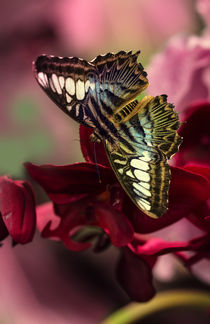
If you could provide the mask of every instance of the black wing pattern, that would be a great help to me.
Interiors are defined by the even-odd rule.
[[[178,115],[174,110],[172,104],[167,103],[167,95],[162,95],[156,97],[148,96],[139,102],[134,111],[119,123],[119,133],[123,139],[114,146],[107,141],[105,145],[110,162],[119,180],[127,193],[137,206],[147,214],[154,218],[159,217],[167,211],[168,205],[168,195],[170,180],[170,169],[167,160],[177,151],[182,141],[181,137],[176,132],[179,126]]]
[[[109,53],[105,55],[100,55],[90,62],[84,60],[76,57],[58,57],[42,55],[37,58],[33,65],[36,78],[39,84],[52,100],[66,113],[71,117],[80,123],[90,127],[96,127],[102,117],[108,115],[112,115],[115,109],[133,98],[147,87],[148,83],[146,76],[147,75],[140,63],[137,63],[137,58],[140,52],[134,53],[122,51],[116,54]]]
[[[154,97],[148,96],[139,101],[138,96],[148,85],[147,75],[141,64],[136,61],[140,52],[133,53],[121,51],[116,54],[109,53],[105,55],[100,55],[90,62],[74,57],[58,57],[42,55],[33,63],[35,76],[39,84],[47,94],[62,110],[79,123],[94,129],[92,140],[103,140],[111,164],[121,184],[130,197],[139,208],[148,215],[155,218],[160,216],[166,212],[168,205],[168,193],[170,181],[170,170],[167,161],[178,149],[181,139],[176,132],[179,126],[178,116],[174,110],[172,105],[168,103],[165,95]]]

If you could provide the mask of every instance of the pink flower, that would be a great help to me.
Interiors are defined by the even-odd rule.
[[[194,101],[210,99],[210,64],[209,66],[210,56],[209,28],[207,27],[201,36],[177,36],[171,39],[163,52],[154,56],[148,70],[150,77],[150,85],[148,89],[148,93],[154,95],[158,93],[167,93],[170,101],[174,103],[178,111],[184,111]],[[210,5],[208,0],[198,1],[199,10],[208,25],[210,18]]]
[[[14,242],[24,244],[30,242],[33,238],[35,230],[36,224],[35,205],[35,201],[33,192],[28,182],[22,181],[14,181],[3,175],[0,179],[0,240],[4,239],[8,234],[13,238]]]
[[[30,174],[46,191],[53,203],[41,206],[38,210],[38,225],[44,237],[61,240],[68,249],[75,251],[81,251],[93,246],[94,250],[99,252],[111,244],[119,248],[121,252],[121,258],[117,267],[118,280],[131,298],[140,301],[149,300],[155,292],[152,282],[152,268],[160,255],[193,249],[194,245],[187,241],[169,242],[159,239],[142,236],[143,233],[150,233],[166,227],[184,217],[190,216],[200,205],[205,203],[210,196],[210,183],[205,170],[199,168],[196,172],[183,168],[171,168],[172,176],[169,197],[169,211],[159,219],[152,219],[142,213],[133,203],[120,186],[109,164],[102,144],[96,144],[96,154],[98,164],[94,163],[93,143],[89,141],[91,130],[82,126],[80,130],[82,151],[87,162],[64,166],[56,166],[50,165],[36,166],[27,162],[26,167]],[[92,227],[91,232],[86,229]],[[95,244],[91,243],[95,239]]]
[[[58,32],[64,43],[69,45],[69,48],[77,53],[86,53],[91,56],[95,54],[100,49],[103,51],[108,48],[136,48],[137,44],[139,48],[144,48],[145,56],[150,51],[165,41],[170,36],[183,30],[188,30],[192,29],[193,19],[190,7],[191,3],[187,0],[184,2],[180,0],[165,0],[159,1],[153,0],[147,1],[147,0],[123,2],[120,0],[111,1],[103,0],[99,1],[91,0],[87,1],[83,0],[75,0],[69,1],[64,0],[55,4],[53,9]],[[162,18],[164,12],[164,20]],[[126,24],[122,23],[126,20]]]

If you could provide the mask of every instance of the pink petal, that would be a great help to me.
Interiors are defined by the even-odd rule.
[[[208,29],[210,26],[210,4],[209,0],[197,0],[197,11],[202,15],[204,20],[205,20],[205,24],[206,22]]]
[[[37,218],[37,227],[41,233],[50,221],[51,229],[53,229],[57,228],[60,222],[60,217],[55,214],[54,207],[52,202],[48,202],[41,205],[37,206],[36,210]]]
[[[36,223],[35,208],[35,201],[33,192],[31,187],[28,182],[22,181],[14,181],[6,177],[1,177],[0,182],[0,207],[3,220],[6,226],[9,233],[15,242],[23,244],[30,242],[33,238],[35,230]]]
[[[135,252],[140,255],[140,254],[147,255],[161,255],[166,254],[177,251],[188,250],[190,246],[188,242],[168,242],[158,238],[152,238],[145,242],[145,244],[141,245],[137,245],[135,248]]]
[[[202,36],[195,36],[187,37],[179,36],[171,39],[164,51],[154,56],[148,70],[147,69],[150,84],[148,88],[148,94],[157,95],[164,93],[168,94],[168,101],[174,103],[177,110],[183,112],[193,102],[200,100],[206,100],[210,99],[209,77],[209,67],[210,53],[209,38]],[[161,83],[160,80],[160,74],[161,76]]]

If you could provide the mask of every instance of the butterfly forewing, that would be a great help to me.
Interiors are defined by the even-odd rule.
[[[82,124],[92,127],[94,126],[88,113],[88,108],[87,108],[89,97],[92,93],[95,94],[95,89],[97,76],[95,67],[91,64],[84,60],[73,57],[71,58],[62,58],[44,55],[39,57],[38,57],[34,65],[36,79],[40,85],[52,100],[65,112],[71,117]]]
[[[91,63],[93,63],[97,70],[99,79],[101,86],[100,88],[101,94],[104,98],[105,102],[112,105],[112,109],[114,110],[118,107],[124,103],[133,99],[136,95],[140,93],[148,86],[147,73],[143,70],[143,66],[137,62],[137,58],[140,52],[136,52],[134,55],[132,52],[127,52],[122,51],[116,54],[109,53],[103,56],[101,55],[97,56]]]
[[[98,56],[91,63],[75,57],[66,57],[62,58],[43,55],[38,57],[34,65],[35,75],[38,82],[52,100],[63,110],[74,119],[83,124],[93,127],[95,121],[98,117],[100,113],[111,116],[116,108],[130,100],[147,87],[148,83],[146,75],[141,64],[137,62],[137,57],[139,53],[134,54],[121,51],[116,54],[108,54],[104,56]]]

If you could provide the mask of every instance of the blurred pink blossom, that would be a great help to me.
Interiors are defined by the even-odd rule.
[[[154,95],[165,93],[167,93],[169,100],[175,104],[178,111],[183,111],[191,102],[203,99],[210,99],[210,35],[208,23],[210,20],[210,2],[207,0],[198,0],[198,9],[205,20],[207,25],[201,36],[192,35],[190,36],[176,36],[170,40],[164,51],[154,56],[148,69],[150,85],[147,92]]]
[[[185,1],[179,0],[165,0],[161,1],[153,0],[148,1],[146,0],[124,1],[120,0],[103,0],[99,1],[93,0],[71,0],[73,1],[63,0],[54,3],[54,16],[56,19],[59,33],[62,39],[69,43],[69,47],[79,53],[83,52],[91,55],[95,55],[102,51],[106,53],[107,49],[112,50],[143,48],[145,52],[159,46],[170,36],[183,30],[191,30],[195,20],[192,10],[190,6],[192,2],[189,0]]]

